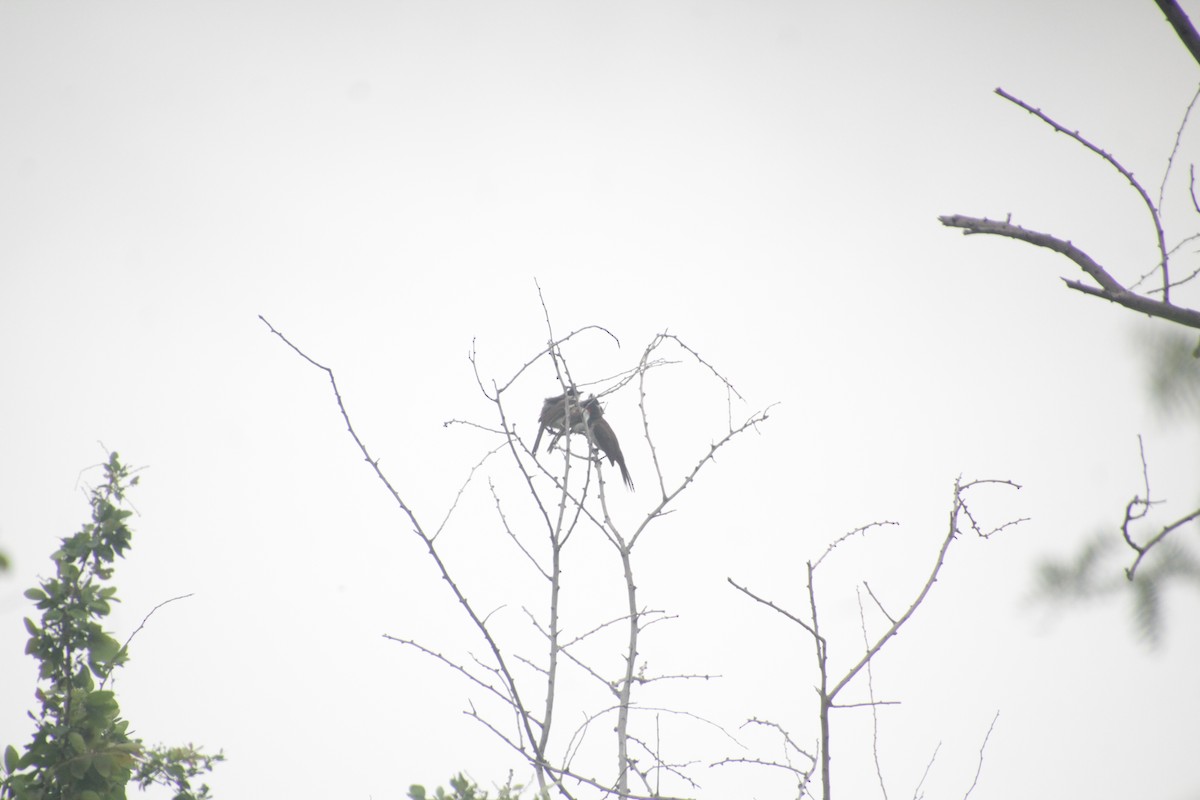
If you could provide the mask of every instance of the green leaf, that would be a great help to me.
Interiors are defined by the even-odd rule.
[[[24,597],[35,602],[47,599],[46,593],[40,588],[35,587],[26,590],[24,593]]]
[[[76,778],[82,779],[87,773],[91,767],[93,759],[85,755],[68,761],[67,767],[71,774]]]
[[[120,643],[106,634],[101,632],[89,638],[89,647],[91,655],[94,660],[106,663],[112,661],[120,649]]]
[[[117,707],[117,703],[115,699],[115,692],[105,690],[103,691],[95,691],[88,695],[85,702],[88,708],[99,709],[108,709]]]
[[[71,731],[68,735],[68,741],[72,749],[77,753],[81,753],[85,752],[87,748],[86,743],[82,736],[76,731]]]
[[[19,753],[11,744],[5,749],[4,758],[4,764],[6,773],[11,774],[16,771],[19,760]]]

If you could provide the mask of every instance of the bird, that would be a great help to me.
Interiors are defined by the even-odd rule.
[[[548,430],[555,434],[546,452],[553,448],[559,437],[566,432],[568,417],[571,422],[570,428],[582,433],[583,414],[578,404],[578,390],[572,385],[562,394],[545,399],[539,415],[539,429],[532,450],[536,453],[543,435]]]
[[[597,398],[593,394],[583,405],[583,411],[590,433],[590,438],[609,459],[611,464],[616,464],[620,469],[624,483],[630,491],[634,490],[634,485],[628,470],[615,433],[603,416],[603,410]]]
[[[560,438],[569,432],[578,434],[590,431],[590,439],[621,471],[624,482],[631,491],[634,487],[615,433],[603,416],[603,408],[596,396],[592,395],[580,405],[578,398],[578,391],[573,385],[562,394],[544,399],[539,416],[539,430],[532,449],[535,454],[545,431],[549,431],[554,434],[546,452],[551,450]]]

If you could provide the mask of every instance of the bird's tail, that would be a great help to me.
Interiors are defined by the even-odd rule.
[[[632,491],[634,490],[634,484],[623,460],[618,465],[621,471],[623,480],[628,489]]]

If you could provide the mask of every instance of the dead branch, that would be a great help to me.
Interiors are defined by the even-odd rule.
[[[976,482],[963,484],[961,478],[956,480],[954,486],[952,508],[950,513],[947,533],[938,552],[932,569],[923,587],[907,609],[863,655],[859,660],[828,693],[830,703],[855,677],[915,613],[932,588],[944,563],[946,554],[955,537],[962,532],[958,516],[967,508],[963,495],[964,491]]]
[[[776,722],[750,717],[740,728],[745,728],[750,725],[757,725],[773,729],[779,736],[782,742],[782,761],[743,757],[730,757],[714,762],[711,766],[720,766],[738,764],[773,767],[784,770],[792,774],[796,782],[796,800],[803,800],[817,760],[813,755],[796,745],[788,731]],[[792,757],[793,753],[803,756],[809,763],[806,768],[795,766]]]
[[[112,663],[120,663],[120,659],[123,654],[127,653],[130,644],[135,636],[144,629],[150,618],[161,608],[176,601],[192,597],[195,593],[189,593],[170,598],[155,605],[145,616],[139,625],[129,636],[118,651],[117,655],[113,658]],[[99,687],[103,690],[110,679],[114,677],[115,672],[110,671],[100,682]]]
[[[1188,17],[1175,0],[1154,0],[1158,5],[1195,61],[1200,65],[1200,36]]]
[[[1162,541],[1169,534],[1194,520],[1200,519],[1200,509],[1197,509],[1189,514],[1164,527],[1144,545],[1140,546],[1130,541],[1130,546],[1138,553],[1133,563],[1125,572],[1126,576],[1130,581],[1134,580],[1136,570],[1148,552]]]
[[[888,800],[886,782],[882,773],[882,768],[879,757],[879,735],[878,716],[873,685],[873,671],[869,661],[866,668],[869,704],[871,708],[872,724],[872,752],[876,774],[884,800]],[[856,588],[856,596],[860,618],[860,623],[864,647],[868,647],[870,643],[861,592]],[[882,606],[871,592],[871,597],[882,610]],[[884,612],[889,621],[895,624],[895,620]]]
[[[1132,582],[1139,566],[1148,553],[1171,533],[1192,521],[1200,518],[1200,508],[1162,528],[1144,544],[1139,544],[1130,529],[1132,524],[1146,517],[1152,506],[1162,502],[1152,500],[1147,461],[1145,455],[1143,441],[1139,434],[1139,451],[1142,467],[1143,484],[1145,496],[1135,495],[1126,505],[1121,530],[1124,541],[1136,554],[1135,560],[1125,571],[1127,579]]]
[[[817,634],[810,624],[791,612],[779,605],[758,595],[749,589],[738,584],[731,578],[726,577],[728,583],[754,600],[772,609],[803,628],[811,635],[815,637]]]
[[[864,535],[874,529],[882,527],[890,527],[899,526],[898,522],[887,520],[883,520],[869,523],[851,530],[836,539],[830,543],[822,554],[813,564],[814,568],[819,567],[823,560],[827,557],[838,547],[846,541],[856,536]]]
[[[822,560],[838,545],[850,537],[887,523],[875,523],[857,528],[837,538],[816,561],[807,562],[808,621],[729,579],[729,583],[756,601],[774,610],[797,624],[813,639],[818,677],[817,691],[819,703],[818,716],[820,731],[818,767],[821,775],[822,795],[826,800],[831,796],[830,711],[838,708],[871,707],[873,713],[876,706],[893,704],[893,701],[876,701],[871,683],[871,661],[916,612],[929,594],[941,571],[950,545],[960,534],[969,531],[984,539],[1020,521],[1007,522],[991,530],[985,530],[971,513],[965,497],[967,490],[982,484],[1001,484],[1018,490],[1020,486],[1009,480],[975,480],[963,482],[961,476],[955,480],[947,530],[927,579],[904,613],[894,619],[884,611],[891,625],[872,643],[867,636],[865,620],[862,616],[865,651],[859,660],[830,688],[831,679],[828,669],[829,644],[820,627],[815,579],[816,570]],[[869,701],[864,703],[840,704],[835,702],[838,695],[865,669],[868,675]],[[882,603],[871,592],[871,597],[883,612]],[[862,611],[860,594],[860,616]]]
[[[1156,233],[1157,243],[1160,253],[1163,278],[1163,301],[1170,303],[1169,257],[1165,242],[1165,237],[1158,209],[1148,194],[1131,172],[1122,165],[1110,154],[1087,140],[1076,131],[1068,130],[1040,110],[1033,107],[1000,88],[996,88],[995,93],[1020,107],[1049,125],[1056,131],[1068,136],[1101,157],[1123,176],[1137,192],[1150,213]]]
[[[977,767],[972,783],[964,795],[963,800],[967,800],[977,785],[982,769],[986,747],[991,736],[1000,713],[998,709],[995,714],[980,746]]]
[[[921,800],[924,796],[921,790],[935,761],[941,746],[940,741],[935,748],[918,784],[914,789],[913,800]]]
[[[1022,241],[1052,250],[1065,256],[1075,263],[1098,284],[1099,288],[1073,280],[1063,279],[1068,287],[1086,294],[1102,298],[1132,310],[1171,321],[1186,326],[1200,329],[1200,311],[1178,306],[1129,291],[1114,278],[1109,271],[1072,243],[1049,234],[1027,229],[1009,222],[958,215],[948,215],[937,218],[944,226],[963,229],[964,235],[989,234]]]
[[[383,634],[384,639],[404,645],[412,647],[449,667],[498,698],[507,705],[512,706],[514,702],[513,698],[474,674],[452,659],[413,640],[406,639],[388,634]]]
[[[1175,162],[1175,158],[1179,151],[1185,129],[1191,114],[1197,102],[1200,98],[1200,89],[1198,89],[1184,112],[1181,122],[1177,129],[1174,143],[1165,168],[1158,196],[1157,204],[1159,208],[1163,207],[1167,182]]]
[[[467,356],[479,390],[495,407],[499,425],[453,420],[446,424],[460,424],[502,440],[472,468],[440,525],[431,534],[379,466],[352,423],[332,369],[310,357],[261,316],[265,326],[300,357],[327,375],[341,418],[360,453],[395,502],[487,646],[486,660],[473,656],[457,660],[411,640],[385,635],[390,640],[413,647],[458,672],[510,710],[516,721],[515,731],[485,719],[472,704],[466,713],[489,729],[533,767],[542,794],[553,788],[570,799],[563,780],[629,800],[643,796],[629,791],[629,775],[636,775],[646,782],[666,774],[691,782],[682,771],[689,765],[668,763],[629,729],[632,714],[650,709],[634,704],[635,687],[664,680],[709,679],[712,675],[691,673],[648,675],[639,655],[640,634],[651,625],[671,618],[665,612],[638,606],[632,556],[633,547],[652,521],[669,513],[668,508],[723,445],[767,418],[770,407],[752,415],[738,428],[731,423],[727,434],[709,448],[672,491],[659,474],[662,497],[628,536],[623,535],[607,504],[603,470],[594,459],[595,444],[589,424],[574,436],[587,441],[588,453],[582,456],[571,448],[572,423],[564,424],[563,470],[547,469],[519,436],[505,406],[506,393],[541,357],[551,358],[562,389],[584,385],[575,382],[561,347],[575,336],[594,329],[617,339],[601,326],[587,326],[557,338],[539,288],[549,338],[547,346],[504,381],[486,379],[474,340]],[[442,559],[436,541],[486,460],[506,446],[540,515],[549,546],[546,554],[525,542],[519,522],[492,481],[488,482],[500,527],[549,586],[548,619],[543,625],[527,608],[525,613],[545,640],[546,656],[534,658],[504,651],[489,629],[489,616],[476,611]],[[591,523],[606,536],[621,558],[628,613],[564,642],[559,604],[564,546],[580,523]],[[571,665],[611,689],[617,700],[611,707],[589,717],[568,742],[564,761],[554,764],[548,758],[561,667]],[[616,715],[617,776],[611,785],[588,777],[570,768],[591,722],[612,712]],[[573,651],[579,642],[617,623],[629,625],[620,677],[607,680]],[[635,367],[618,374],[601,395],[610,393],[639,377],[644,415],[646,373],[671,361],[650,356],[660,344],[671,340],[722,383],[728,397],[739,396],[730,382],[694,350],[673,335],[659,334]],[[533,672],[545,693],[543,709],[536,716],[521,696],[514,669],[528,679],[522,664]],[[550,477],[556,500],[545,499],[534,479],[541,474]],[[630,754],[629,745],[644,748],[654,760],[648,767],[645,756]],[[583,458],[583,476],[572,481],[571,471]]]
[[[534,720],[521,698],[515,679],[508,667],[500,647],[493,637],[485,621],[477,612],[451,575],[439,552],[431,535],[427,534],[411,507],[405,502],[380,467],[378,459],[374,458],[354,428],[339,389],[332,369],[314,360],[277,330],[262,315],[258,315],[269,330],[303,359],[327,375],[341,416],[351,437],[367,463],[409,521],[413,531],[424,544],[440,575],[447,584],[490,650],[504,683],[504,689],[519,719],[519,724],[523,734],[531,744],[539,741],[533,730]],[[545,765],[544,752],[540,750],[533,754],[523,753],[537,771],[540,788],[545,789],[542,779],[542,771]]]

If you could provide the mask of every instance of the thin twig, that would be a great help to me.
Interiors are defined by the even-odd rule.
[[[321,364],[309,356],[269,323],[263,316],[258,316],[271,332],[304,360],[327,375],[341,416],[349,434],[367,463],[412,525],[413,532],[420,538],[442,577],[488,646],[500,672],[523,734],[531,743],[536,742],[531,715],[521,700],[515,679],[508,668],[502,650],[486,625],[451,575],[448,568],[438,552],[432,537],[428,535],[415,514],[380,468],[378,459],[374,458],[354,428],[340,392],[332,369]],[[542,752],[531,755],[524,753],[539,773],[545,766]]]
[[[1142,436],[1138,435],[1139,455],[1142,467],[1144,497],[1136,495],[1127,503],[1121,527],[1122,536],[1127,545],[1137,554],[1133,563],[1124,571],[1128,580],[1133,581],[1137,569],[1150,550],[1156,546],[1169,534],[1196,519],[1200,519],[1200,508],[1165,526],[1145,544],[1138,544],[1130,528],[1133,523],[1145,518],[1152,506],[1159,504],[1164,501],[1156,501],[1151,498],[1151,489],[1148,474],[1148,466]]]
[[[1162,260],[1163,286],[1163,303],[1170,303],[1169,258],[1165,242],[1165,237],[1158,209],[1146,191],[1136,179],[1133,174],[1108,153],[1081,136],[1078,131],[1070,131],[1044,113],[1005,91],[1001,88],[996,88],[995,93],[1037,117],[1057,131],[1066,135],[1101,157],[1122,175],[1133,187],[1142,199],[1150,214],[1155,228],[1158,246]]]
[[[434,533],[431,538],[435,540],[441,533],[448,523],[450,518],[457,507],[466,489],[470,484],[476,473],[491,456],[498,452],[502,447],[502,445],[494,448],[484,455],[478,463],[472,467],[449,507],[443,520]]]
[[[939,742],[935,748],[919,782],[914,790],[913,800],[921,800],[924,796],[921,792],[923,785],[926,780],[940,750],[941,742]]]
[[[1200,97],[1200,89],[1199,87],[1188,105],[1177,129],[1175,139],[1160,186],[1157,204],[1160,209],[1164,204],[1165,188],[1177,154],[1179,150],[1183,134],[1192,111]]]
[[[879,758],[879,740],[878,717],[873,686],[873,674],[871,665],[868,661],[866,668],[869,703],[871,708],[872,724],[872,751],[876,774],[884,800],[888,798],[886,786]],[[861,593],[856,586],[856,595],[860,617],[860,623],[864,647],[869,647],[870,643],[868,635]]]
[[[814,567],[819,566],[827,556],[828,556],[838,547],[847,540],[859,535],[863,535],[876,528],[883,527],[890,527],[899,526],[898,522],[887,520],[882,520],[869,523],[851,530],[843,534],[828,545],[823,553],[814,563]]]
[[[963,800],[967,800],[972,792],[976,788],[981,773],[984,759],[985,750],[999,716],[999,710],[997,710],[980,746],[977,767],[972,783],[964,795]]]
[[[870,587],[868,582],[864,581],[863,584],[872,600],[874,601],[882,614],[887,618],[889,622],[894,623],[895,619],[886,611],[881,602],[876,596]]]
[[[509,706],[514,706],[514,699],[472,673],[454,660],[415,641],[387,634],[383,634],[384,639],[404,645],[410,646],[431,657],[441,662],[479,686],[494,695]]]
[[[1138,554],[1134,562],[1126,571],[1127,578],[1132,581],[1137,568],[1150,550],[1157,545],[1168,535],[1179,528],[1194,520],[1200,519],[1200,507],[1189,514],[1164,527],[1151,539],[1144,545],[1137,549]]]
[[[799,625],[813,636],[817,636],[817,633],[810,624],[800,618],[777,604],[758,595],[737,583],[731,578],[726,577],[728,583],[754,600],[774,610],[793,622]]]
[[[950,514],[947,534],[939,550],[934,565],[926,582],[917,596],[905,612],[879,639],[827,694],[831,702],[837,695],[900,629],[912,616],[928,594],[937,578],[951,543],[960,530],[957,516],[966,506],[963,494],[969,487],[985,482],[996,482],[1016,486],[1009,481],[973,481],[963,484],[960,479],[955,482],[952,507]]]
[[[176,601],[192,597],[194,593],[188,593],[183,595],[177,596],[161,602],[156,605],[148,612],[135,630],[131,633],[112,660],[114,664],[119,660],[120,656],[128,651],[128,648],[133,639],[145,626],[154,613],[164,606]],[[100,681],[100,688],[103,689],[114,673],[110,672]]]

